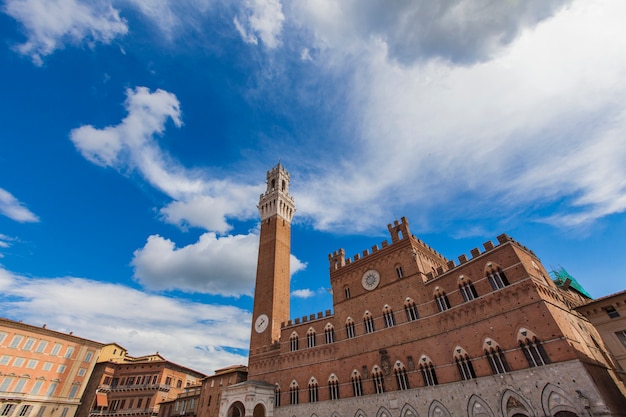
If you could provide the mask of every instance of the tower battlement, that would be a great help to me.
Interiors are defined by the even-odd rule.
[[[295,200],[289,193],[290,175],[280,163],[266,173],[266,181],[267,187],[265,193],[260,195],[259,203],[257,207],[262,221],[271,217],[277,215],[290,223],[295,212]]]

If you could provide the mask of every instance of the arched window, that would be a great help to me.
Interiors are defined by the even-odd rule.
[[[398,386],[398,390],[406,390],[410,388],[409,384],[408,375],[405,367],[400,361],[396,361],[394,368],[394,372],[396,380]]]
[[[353,390],[353,394],[355,397],[359,397],[363,395],[362,379],[360,374],[357,370],[353,370],[351,378],[352,386]]]
[[[346,320],[346,330],[347,338],[354,338],[355,336],[355,324],[353,320],[349,317]]]
[[[319,386],[315,378],[311,377],[308,384],[309,400],[309,402],[313,403],[318,401],[318,392]]]
[[[281,187],[281,191],[283,191],[283,193],[286,189],[286,184],[285,180],[282,180]]]
[[[298,404],[299,402],[299,388],[297,383],[294,379],[290,385],[289,392],[290,390],[290,404]]]
[[[325,340],[326,344],[334,343],[335,341],[335,333],[334,328],[331,323],[328,323],[325,327],[324,331],[325,333]]]
[[[392,309],[387,305],[385,305],[383,309],[383,315],[385,323],[386,328],[392,327],[396,324],[395,317]]]
[[[411,298],[406,298],[404,305],[404,307],[408,322],[409,321],[413,321],[419,319],[419,316],[416,304]]]
[[[486,338],[483,344],[483,348],[486,356],[489,362],[491,368],[494,375],[497,374],[505,373],[510,370],[506,361],[503,353],[499,345],[494,341],[489,338]]]
[[[422,355],[420,359],[419,368],[426,386],[434,386],[438,384],[437,378],[434,366],[431,360],[426,355]]]
[[[335,374],[331,374],[328,381],[329,391],[329,398],[332,400],[336,400],[340,398],[339,395],[339,382]]]
[[[377,365],[373,367],[372,374],[372,380],[374,384],[375,392],[375,393],[380,394],[385,392],[384,381],[383,373],[382,372],[380,368]]]
[[[518,342],[528,362],[530,367],[535,367],[544,365],[550,363],[549,359],[540,341],[534,333],[524,328],[521,328],[518,333]]]
[[[450,308],[450,304],[447,296],[445,292],[441,290],[437,286],[435,294],[435,301],[439,312],[442,312],[447,310]]]
[[[281,392],[280,387],[278,383],[275,384],[274,395],[275,393],[274,400],[274,407],[278,407],[282,404],[280,404],[281,396]]]
[[[315,331],[312,327],[308,329],[307,336],[307,345],[310,349],[311,348],[316,346],[316,335]]]
[[[364,325],[365,329],[365,333],[371,333],[375,331],[374,320],[372,316],[369,311],[366,311],[363,317]]]
[[[467,380],[471,379],[476,378],[475,372],[469,356],[465,350],[459,346],[455,347],[454,355],[455,361],[460,374],[463,380]]]
[[[458,281],[459,290],[463,298],[464,302],[467,302],[473,300],[478,297],[477,292],[473,285],[473,283],[462,275],[461,275]]]
[[[500,267],[489,262],[487,265],[485,270],[488,280],[494,291],[505,287],[509,285],[509,283],[506,276]]]
[[[404,277],[404,273],[401,265],[397,264],[395,267],[395,270],[398,278],[402,278]]]
[[[295,332],[293,332],[290,337],[290,351],[297,351],[298,349],[298,334]]]

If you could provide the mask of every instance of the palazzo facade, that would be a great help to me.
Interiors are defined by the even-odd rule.
[[[584,295],[570,296],[552,281],[538,257],[529,249],[505,234],[451,261],[411,234],[406,217],[387,226],[390,239],[348,258],[342,248],[328,255],[334,309],[294,319],[289,316],[289,277],[290,225],[296,206],[289,192],[289,174],[281,164],[267,172],[267,189],[260,199],[261,230],[247,381],[225,388],[220,398],[220,417],[454,417],[626,416],[625,386],[612,372],[617,366],[606,352],[601,337],[585,317],[573,309],[572,299],[588,300]]]

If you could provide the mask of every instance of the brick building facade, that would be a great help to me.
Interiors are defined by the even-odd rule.
[[[483,417],[626,415],[625,387],[608,372],[613,367],[597,332],[585,317],[573,309],[577,299],[555,285],[535,253],[506,235],[499,235],[496,243],[489,241],[453,262],[411,234],[406,218],[388,225],[391,242],[386,241],[348,259],[341,248],[329,256],[334,311],[321,312],[293,320],[275,308],[275,299],[267,294],[289,294],[288,261],[277,261],[276,250],[286,251],[275,228],[261,228],[248,381],[223,390],[220,408],[220,417],[268,416],[291,417],[331,416],[336,417],[435,417],[454,416]],[[259,204],[262,225],[289,227],[295,207],[288,192],[289,176],[280,164],[267,174],[268,187]],[[282,230],[282,236],[289,236],[289,230]]]

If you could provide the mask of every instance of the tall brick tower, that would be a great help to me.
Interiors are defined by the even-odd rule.
[[[289,321],[290,315],[290,223],[295,211],[294,199],[289,193],[290,175],[280,163],[267,173],[267,188],[265,193],[261,194],[258,208],[260,213],[261,223],[259,248],[250,343],[250,350],[271,344],[279,339],[281,323]]]

